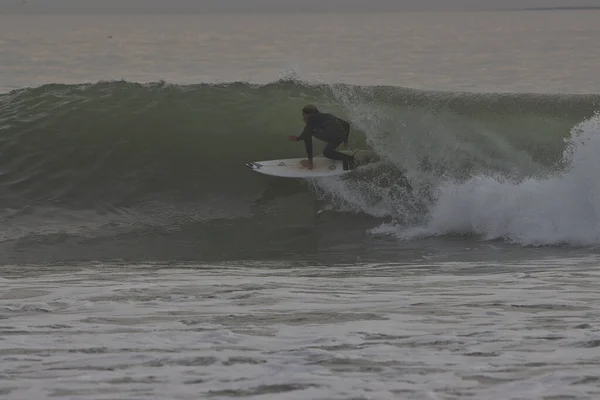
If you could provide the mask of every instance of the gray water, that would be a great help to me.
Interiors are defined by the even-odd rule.
[[[167,261],[158,256],[164,244],[160,238],[117,236],[106,242],[97,237],[69,236],[90,221],[78,220],[67,232],[57,215],[30,216],[27,227],[15,225],[8,218],[0,228],[5,263],[0,268],[0,397],[8,399],[195,399],[199,398],[384,399],[600,399],[600,328],[599,261],[594,227],[569,224],[569,217],[583,225],[575,198],[594,198],[598,184],[594,153],[596,121],[585,125],[589,146],[583,146],[576,166],[568,176],[527,181],[522,185],[480,179],[450,187],[434,214],[432,229],[449,222],[465,205],[474,212],[471,233],[445,236],[443,227],[424,238],[419,234],[378,235],[397,228],[389,221],[373,221],[359,212],[353,217],[314,201],[316,214],[299,210],[297,228],[284,229],[275,243],[299,244],[285,256],[265,242],[253,252],[239,252],[230,260],[207,260],[195,253],[193,240],[181,245],[186,253]],[[600,11],[328,15],[144,16],[0,16],[0,86],[3,91],[52,83],[77,83],[119,79],[136,82],[164,81],[178,83],[249,81],[263,83],[290,76],[309,82],[395,85],[420,89],[481,92],[600,93]],[[245,226],[243,238],[222,237],[223,226],[215,226],[214,238],[231,248],[262,233],[262,226]],[[563,237],[576,239],[563,245],[527,246],[527,238]],[[488,200],[506,195],[501,207],[480,213]],[[516,231],[511,240],[501,240],[502,232]],[[111,235],[110,227],[102,226],[104,238]],[[558,217],[568,203],[576,205]],[[24,231],[28,240],[14,239]],[[109,242],[111,261],[105,259]]]
[[[552,11],[548,12],[508,12],[363,14],[219,15],[132,15],[60,16],[0,15],[0,87],[6,89],[50,83],[76,83],[118,79],[143,82],[164,80],[179,83],[247,81],[266,83],[293,72],[306,81],[343,82],[365,85],[391,85],[433,90],[519,92],[599,93],[600,45],[599,11]]]

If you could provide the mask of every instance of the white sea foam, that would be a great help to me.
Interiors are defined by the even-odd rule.
[[[321,189],[332,199],[339,199],[349,209],[393,220],[373,229],[370,233],[391,235],[404,239],[432,236],[460,234],[476,235],[488,240],[499,239],[525,245],[597,245],[600,241],[600,115],[596,115],[573,127],[560,163],[564,169],[540,165],[526,152],[474,120],[464,120],[453,114],[437,115],[412,109],[406,113],[378,108],[363,102],[364,94],[338,89],[336,94],[348,108],[357,126],[368,132],[369,142],[396,172],[382,170],[366,178],[321,181]],[[403,187],[399,170],[407,176],[415,190],[409,194]],[[422,220],[407,227],[407,221],[415,222],[415,213]],[[423,168],[423,160],[429,160],[429,168]]]
[[[0,289],[0,359],[3,369],[0,396],[7,399],[97,398],[192,399],[211,397],[223,399],[242,398],[338,399],[357,398],[390,399],[400,398],[499,399],[540,398],[546,396],[588,398],[598,391],[594,365],[600,340],[594,318],[598,310],[597,257],[572,259],[564,258],[530,262],[460,262],[376,264],[300,268],[279,263],[277,268],[256,264],[178,266],[86,265],[78,272],[57,266],[43,275],[17,276],[17,266]]]
[[[528,178],[518,182],[513,182],[496,177],[480,175],[462,183],[449,182],[440,186],[436,196],[436,200],[426,224],[416,229],[381,227],[376,230],[380,233],[391,232],[403,238],[433,235],[460,234],[475,234],[487,239],[503,239],[524,245],[551,245],[555,244],[592,245],[600,243],[600,140],[600,117],[596,116],[581,123],[573,129],[564,156],[568,168],[560,173],[545,179]]]

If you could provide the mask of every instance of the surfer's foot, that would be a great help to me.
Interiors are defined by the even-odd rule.
[[[356,168],[359,164],[357,160],[353,158],[351,161],[343,161],[343,169],[346,170],[352,170]]]

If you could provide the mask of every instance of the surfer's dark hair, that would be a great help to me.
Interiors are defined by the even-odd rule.
[[[319,111],[316,106],[312,105],[305,105],[307,106],[303,107],[302,112],[305,114],[311,115],[312,114],[318,114],[319,112]]]

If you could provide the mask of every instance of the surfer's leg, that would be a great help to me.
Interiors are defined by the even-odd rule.
[[[336,151],[337,147],[342,143],[338,141],[334,141],[332,142],[328,142],[326,146],[323,151],[324,156],[330,159],[342,161],[345,169],[353,169],[355,166],[355,161],[353,156],[343,153]]]

